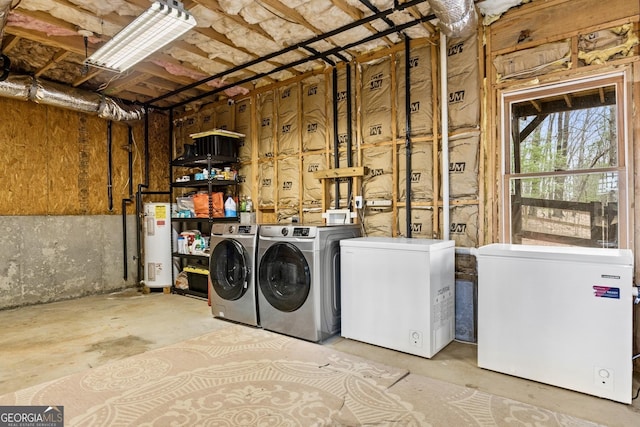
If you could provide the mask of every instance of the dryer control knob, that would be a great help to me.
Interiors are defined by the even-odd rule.
[[[234,227],[233,225],[232,225],[228,227],[228,231],[229,233],[233,233],[235,228]]]
[[[283,236],[287,236],[288,234],[288,230],[287,228],[283,228],[281,231],[281,232]]]

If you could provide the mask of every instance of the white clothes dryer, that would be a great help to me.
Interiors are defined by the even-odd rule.
[[[248,225],[222,223],[213,225],[210,240],[209,291],[211,299],[212,314],[216,317],[254,326],[259,326],[259,320],[257,306],[257,293],[255,281],[256,259],[259,226],[255,224]]]
[[[264,225],[260,226],[258,249],[259,268],[257,276],[259,285],[258,302],[261,326],[265,329],[314,342],[322,341],[340,331],[340,240],[361,236],[360,225],[355,224],[311,226],[301,225]]]

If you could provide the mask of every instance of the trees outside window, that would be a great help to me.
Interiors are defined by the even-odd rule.
[[[624,101],[624,74],[618,74],[598,78],[503,94],[505,160],[503,178],[505,240],[515,243],[545,245],[564,245],[614,248],[627,246],[626,242],[621,242],[621,237],[626,231],[627,206],[626,201],[627,177],[624,123],[626,115]]]

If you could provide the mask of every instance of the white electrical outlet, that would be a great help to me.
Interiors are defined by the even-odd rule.
[[[355,207],[358,209],[362,209],[363,205],[363,196],[356,196],[355,199]]]
[[[594,367],[594,382],[597,386],[607,390],[613,390],[614,386],[614,371],[608,368]]]
[[[410,332],[410,344],[413,346],[418,347],[422,347],[422,334],[420,331],[412,330]]]

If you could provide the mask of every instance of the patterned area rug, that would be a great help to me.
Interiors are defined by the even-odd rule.
[[[65,426],[226,426],[401,426],[596,426],[590,422],[478,391],[412,374],[406,371],[337,352],[327,347],[240,325],[232,326],[164,348],[151,351],[0,397],[0,405],[64,405]]]

